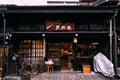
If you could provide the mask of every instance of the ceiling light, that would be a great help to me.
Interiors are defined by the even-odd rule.
[[[100,43],[94,42],[96,43],[92,43],[90,44],[96,45]]]

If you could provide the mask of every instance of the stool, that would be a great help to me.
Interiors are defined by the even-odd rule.
[[[91,65],[84,64],[82,65],[83,69],[83,73],[87,74],[86,73],[88,74],[89,73],[91,72]]]
[[[50,73],[53,72],[53,65],[46,65],[46,72]]]

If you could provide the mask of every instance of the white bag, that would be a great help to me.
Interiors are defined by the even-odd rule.
[[[109,77],[113,77],[115,74],[114,70],[114,66],[110,60],[104,55],[100,52],[94,57],[94,70],[95,72],[99,72],[103,74],[105,76]]]

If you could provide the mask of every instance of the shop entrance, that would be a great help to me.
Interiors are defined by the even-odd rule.
[[[54,63],[54,69],[57,70],[71,70],[72,69],[72,65],[70,59],[71,58],[73,58],[73,41],[72,43],[73,38],[71,37],[66,37],[68,38],[62,37],[53,37],[57,39],[53,40],[49,40],[53,38],[51,37],[49,38],[47,38],[47,58],[48,60],[52,60]]]
[[[73,47],[72,42],[61,42],[61,70],[71,70],[72,68],[71,58],[73,58]]]

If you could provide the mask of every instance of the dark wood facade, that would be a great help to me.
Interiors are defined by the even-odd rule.
[[[64,44],[68,45],[68,44],[72,45],[72,52],[74,53],[72,62],[74,70],[80,70],[80,67],[83,63],[79,61],[81,61],[82,60],[85,64],[86,62],[92,65],[93,63],[92,59],[95,54],[85,54],[85,50],[81,58],[77,58],[77,47],[82,45],[84,47],[90,47],[91,43],[98,42],[100,46],[96,46],[97,48],[91,53],[97,53],[97,52],[102,50],[109,59],[114,63],[116,69],[117,67],[117,56],[116,56],[118,52],[117,47],[118,43],[117,42],[117,38],[119,34],[119,14],[119,7],[117,6],[16,6],[12,5],[14,6],[1,6],[0,9],[1,14],[0,19],[0,30],[1,34],[0,36],[0,40],[5,42],[7,41],[9,45],[9,48],[13,48],[15,53],[19,53],[20,47],[20,42],[26,42],[23,40],[31,40],[25,43],[29,44],[29,48],[30,56],[27,57],[33,57],[37,60],[39,56],[45,57],[45,60],[48,60],[48,50],[49,48],[48,44],[55,44],[53,43],[60,44],[62,47],[61,49],[65,49],[65,47],[63,48],[63,45],[61,45],[64,41]],[[54,24],[58,23],[59,20],[63,24],[70,23],[74,23],[74,30],[50,30],[50,31],[46,29],[46,20],[53,21],[53,25]],[[9,39],[5,39],[6,35],[5,34],[8,33],[13,35],[9,37],[8,35]],[[75,43],[74,44],[73,40],[76,36],[79,42]],[[61,70],[61,66],[59,66],[57,70]],[[6,22],[4,24],[2,23],[5,18]],[[39,44],[42,46],[37,46],[35,45]],[[33,56],[32,53],[36,53]],[[117,25],[116,23],[115,19],[116,21],[117,19]],[[6,16],[2,16],[2,15],[2,14]],[[41,40],[41,43],[40,41],[36,40]],[[41,55],[38,54],[41,53]],[[2,29],[5,28],[4,30]]]

